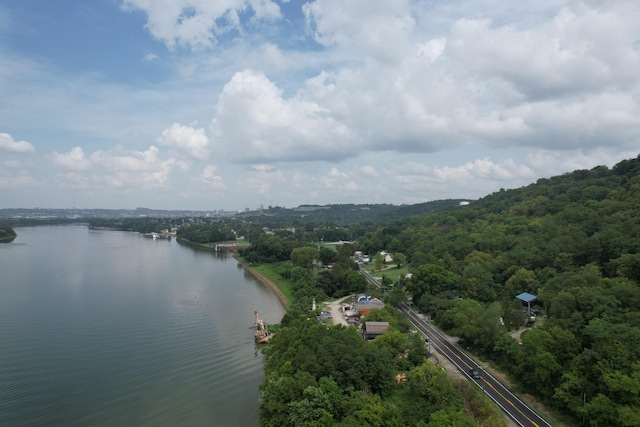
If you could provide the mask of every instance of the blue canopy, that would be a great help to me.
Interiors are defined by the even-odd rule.
[[[537,299],[537,296],[531,294],[526,292],[525,292],[516,296],[516,298],[517,298],[524,302],[529,303]]]

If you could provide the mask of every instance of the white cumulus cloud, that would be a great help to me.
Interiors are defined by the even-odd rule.
[[[327,0],[317,0],[304,4],[303,10],[309,26],[314,29],[314,35],[317,42],[327,46],[335,46],[383,61],[396,61],[403,53],[403,49],[407,48],[410,35],[415,23],[407,0],[384,1],[356,0],[338,2]]]
[[[200,176],[200,181],[204,184],[206,188],[217,190],[225,190],[226,186],[222,177],[216,174],[217,170],[215,166],[211,165],[207,165]]]
[[[15,141],[11,135],[7,133],[0,133],[0,151],[3,151],[19,153],[30,153],[35,152],[35,148],[30,142],[24,141]]]
[[[242,28],[239,14],[251,9],[254,13],[254,20],[267,19],[276,19],[281,16],[280,9],[276,2],[268,0],[124,0],[122,4],[123,9],[129,11],[143,11],[147,17],[146,29],[157,39],[163,42],[172,51],[178,46],[196,50],[211,48],[217,43],[217,37],[233,30],[238,30]]]
[[[639,9],[624,1],[612,6],[575,1],[563,7],[529,5],[526,19],[515,19],[510,8],[497,11],[493,4],[469,5],[469,17],[454,17],[453,10],[437,3],[432,14],[413,2],[367,2],[367,8],[356,1],[331,7],[323,0],[308,3],[304,9],[317,41],[325,46],[328,52],[350,51],[355,59],[320,71],[291,92],[261,71],[246,70],[235,74],[221,92],[212,123],[213,145],[237,161],[262,163],[280,161],[298,162],[311,160],[340,161],[368,152],[431,153],[473,147],[491,149],[506,147],[571,149],[619,146],[628,150],[640,137],[640,52],[637,48]],[[376,52],[376,42],[385,33],[384,47],[388,41],[395,46],[388,55]],[[381,32],[366,30],[382,19]]]
[[[16,173],[6,173],[0,169],[0,188],[4,188],[8,189],[26,187],[24,186],[34,185],[36,182],[29,172],[25,170],[21,170]]]
[[[90,168],[91,164],[91,160],[85,157],[83,149],[78,146],[72,148],[69,152],[65,153],[59,153],[54,151],[52,155],[53,163],[57,165],[70,170],[79,171],[86,170]]]
[[[157,60],[159,56],[153,53],[147,53],[143,58],[145,62],[152,62]]]
[[[335,160],[356,155],[357,149],[353,144],[353,136],[349,128],[332,116],[323,107],[312,101],[297,97],[284,98],[280,89],[263,74],[252,70],[246,70],[234,74],[221,93],[211,128],[214,136],[213,142],[217,149],[227,153],[234,159],[243,162],[325,160]]]
[[[158,143],[168,146],[172,146],[185,153],[192,158],[198,160],[207,160],[209,157],[209,139],[206,135],[204,129],[199,129],[174,123],[171,127],[166,129],[162,132],[162,136],[158,139]]]
[[[167,186],[170,174],[175,168],[180,168],[184,165],[175,158],[169,158],[164,160],[160,159],[158,147],[151,146],[145,151],[128,151],[121,147],[108,151],[96,151],[89,157],[93,162],[102,166],[107,172],[103,175],[96,177],[98,181],[105,185],[122,188],[159,188]]]

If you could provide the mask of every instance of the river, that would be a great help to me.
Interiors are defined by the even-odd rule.
[[[12,243],[0,245],[0,426],[258,426],[258,387],[264,378],[262,355],[254,340],[254,308],[269,323],[278,323],[285,311],[276,296],[248,273],[229,255],[199,250],[179,244],[176,240],[150,239],[136,233],[94,230],[81,226],[41,226],[16,229],[18,236]]]

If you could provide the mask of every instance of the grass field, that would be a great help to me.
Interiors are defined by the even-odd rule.
[[[283,301],[286,310],[289,303],[294,300],[293,291],[293,282],[289,279],[284,278],[281,273],[292,268],[291,262],[287,261],[282,262],[265,264],[254,264],[249,267],[254,270],[263,277],[273,283],[282,293],[286,297],[287,301]]]

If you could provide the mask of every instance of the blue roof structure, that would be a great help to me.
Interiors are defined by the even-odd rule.
[[[537,296],[531,294],[526,292],[524,292],[520,294],[515,297],[517,298],[524,302],[529,303],[537,299]]]

